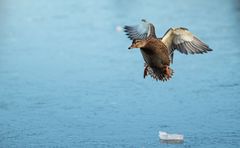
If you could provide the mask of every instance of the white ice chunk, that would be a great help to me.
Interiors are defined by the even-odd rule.
[[[170,134],[166,132],[159,131],[159,136],[160,140],[171,141],[183,141],[184,140],[184,136],[179,134]]]

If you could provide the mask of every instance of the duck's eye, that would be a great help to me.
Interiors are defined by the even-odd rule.
[[[140,42],[140,40],[135,40],[135,44],[136,43]]]

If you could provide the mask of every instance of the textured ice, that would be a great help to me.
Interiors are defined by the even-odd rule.
[[[168,144],[160,144],[157,135],[159,129],[166,131],[179,131],[185,135],[184,143],[177,148],[240,148],[240,142],[240,52],[239,48],[240,38],[240,5],[239,0],[148,0],[101,0],[51,0],[0,0],[0,7],[0,112],[0,148],[50,148],[54,147],[85,148],[169,148]],[[183,26],[190,30],[214,50],[208,54],[186,56],[176,52],[172,67],[175,72],[173,78],[165,83],[157,82],[149,77],[143,80],[143,60],[138,49],[129,51],[127,47],[132,43],[123,32],[116,32],[116,26],[133,25],[139,22],[143,18],[155,24],[157,36],[161,37],[169,27]]]

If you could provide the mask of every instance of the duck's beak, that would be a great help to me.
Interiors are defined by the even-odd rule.
[[[131,46],[128,47],[129,50],[133,48],[132,44]]]

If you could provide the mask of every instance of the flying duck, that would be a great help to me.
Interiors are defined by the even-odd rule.
[[[173,59],[174,51],[177,50],[181,53],[186,54],[202,54],[212,50],[208,45],[204,43],[194,35],[186,28],[182,27],[176,28],[172,28],[168,29],[166,33],[164,34],[162,38],[157,38],[155,32],[155,28],[153,24],[146,21],[146,20],[142,19],[141,24],[133,26],[124,26],[124,30],[127,36],[132,40],[132,44],[128,49],[135,48],[140,48],[143,58],[145,62],[144,67],[144,78],[149,75],[156,80],[166,81],[171,78],[173,74],[173,70],[169,67],[171,62],[173,64]]]

